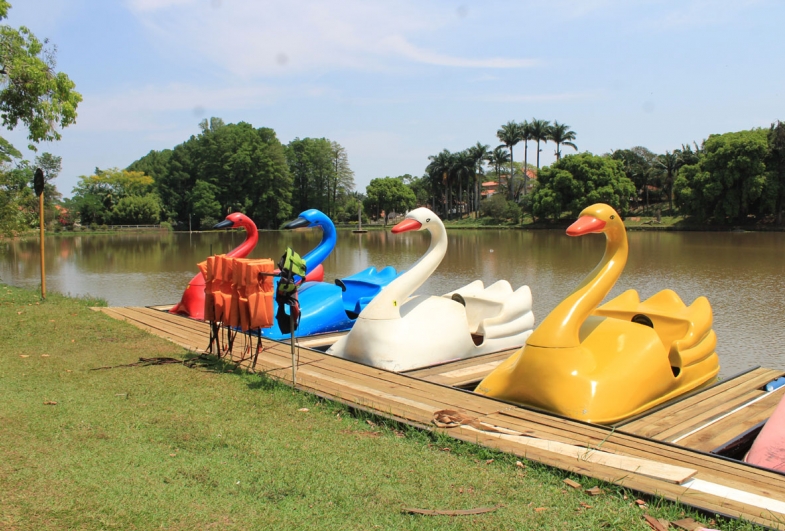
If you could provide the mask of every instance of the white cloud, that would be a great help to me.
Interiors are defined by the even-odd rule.
[[[165,48],[184,54],[197,53],[202,59],[207,58],[215,65],[240,77],[276,76],[305,71],[327,71],[346,68],[372,70],[387,68],[401,62],[468,68],[522,68],[532,66],[536,61],[524,58],[486,57],[465,57],[446,53],[413,43],[432,38],[434,33],[448,30],[467,31],[454,16],[445,17],[444,9],[409,2],[342,0],[327,3],[316,0],[304,0],[296,2],[248,1],[197,3],[187,0],[132,0],[128,7],[152,33],[155,41]]]
[[[170,129],[172,113],[192,113],[195,123],[202,118],[210,115],[211,109],[227,110],[244,109],[269,105],[275,101],[278,92],[265,86],[249,86],[212,89],[196,86],[180,84],[172,84],[164,86],[149,86],[120,93],[100,95],[86,95],[84,102],[79,106],[79,114],[76,127],[83,132],[114,131],[125,131],[152,132]]]
[[[434,65],[457,67],[482,68],[522,68],[536,66],[539,62],[532,59],[517,59],[495,58],[471,59],[451,56],[418,48],[399,35],[395,35],[384,39],[383,45],[393,51],[416,62]]]
[[[694,0],[690,2],[677,4],[674,8],[669,10],[661,16],[648,21],[648,25],[664,29],[675,29],[708,26],[733,22],[753,6],[762,4],[761,0]]]
[[[143,12],[156,11],[174,6],[176,6],[195,3],[194,0],[129,0],[128,5],[134,10]]]
[[[466,99],[478,101],[519,103],[532,102],[568,101],[592,99],[597,98],[600,94],[587,92],[581,93],[567,92],[563,93],[520,94],[489,94],[473,96]]]

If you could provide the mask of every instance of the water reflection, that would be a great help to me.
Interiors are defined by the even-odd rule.
[[[688,303],[703,294],[710,299],[714,312],[723,375],[728,376],[754,365],[785,367],[785,334],[781,317],[785,311],[785,265],[782,258],[785,247],[785,233],[679,233],[629,232],[630,258],[624,273],[613,289],[611,297],[633,287],[644,299],[665,288],[673,289]],[[245,240],[243,231],[202,233],[126,234],[47,238],[46,243],[47,289],[78,295],[88,294],[105,298],[113,305],[150,305],[176,302],[196,269],[195,264],[211,253],[225,253]],[[535,316],[538,322],[577,285],[599,260],[604,250],[604,237],[568,238],[563,231],[465,231],[449,232],[449,248],[443,263],[419,292],[438,296],[480,278],[487,284],[506,278],[515,288],[527,283],[533,291]],[[339,232],[337,249],[324,263],[328,282],[371,266],[406,269],[426,251],[430,240],[424,232],[393,233],[374,231],[364,234]],[[0,280],[15,285],[32,287],[40,284],[38,242],[8,242],[0,246]],[[321,237],[318,230],[260,232],[259,244],[251,256],[278,259],[288,245],[303,253],[315,246]]]

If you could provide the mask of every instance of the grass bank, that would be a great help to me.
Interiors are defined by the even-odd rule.
[[[265,377],[238,372],[234,367],[216,362],[191,368],[181,364],[92,369],[136,362],[139,357],[192,358],[190,352],[87,308],[96,301],[72,299],[53,294],[40,303],[37,292],[0,285],[0,456],[0,530],[197,529],[243,530],[248,529],[608,529],[647,530],[644,513],[671,520],[690,516],[709,524],[708,516],[656,498],[645,498],[646,506],[636,504],[637,495],[624,489],[566,473],[469,444],[352,413],[345,408],[290,389]],[[451,517],[403,514],[402,508],[463,509],[500,506],[487,514]],[[604,493],[594,497],[563,482],[569,477],[586,488],[599,486]],[[726,521],[715,524],[722,529],[755,529],[749,523]]]

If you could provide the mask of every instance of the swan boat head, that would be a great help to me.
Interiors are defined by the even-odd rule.
[[[441,262],[446,252],[447,246],[446,230],[439,217],[428,208],[422,207],[408,212],[404,220],[395,225],[391,230],[395,234],[406,232],[427,230],[431,235],[431,241],[428,250],[406,271],[402,273],[382,290],[366,307],[359,318],[369,320],[401,319],[400,308],[411,296],[431,275]]]
[[[435,230],[443,229],[443,224],[438,216],[429,209],[424,207],[420,207],[411,211],[405,215],[405,219],[397,224],[392,228],[391,232],[395,234],[411,231],[428,230],[432,232]]]
[[[331,219],[322,212],[316,209],[309,209],[299,214],[297,218],[285,224],[282,228],[288,230],[302,228],[309,228],[318,227],[322,229],[322,239],[316,247],[303,256],[309,271],[312,271],[327,258],[336,246],[337,239],[337,235],[335,227]]]
[[[228,215],[224,220],[213,226],[213,229],[247,228],[252,225],[254,230],[256,227],[252,220],[242,213],[236,212]]]

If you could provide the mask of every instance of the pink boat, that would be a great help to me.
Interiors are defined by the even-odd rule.
[[[745,462],[775,470],[785,472],[785,396],[783,396],[773,413],[761,430],[744,459]]]

